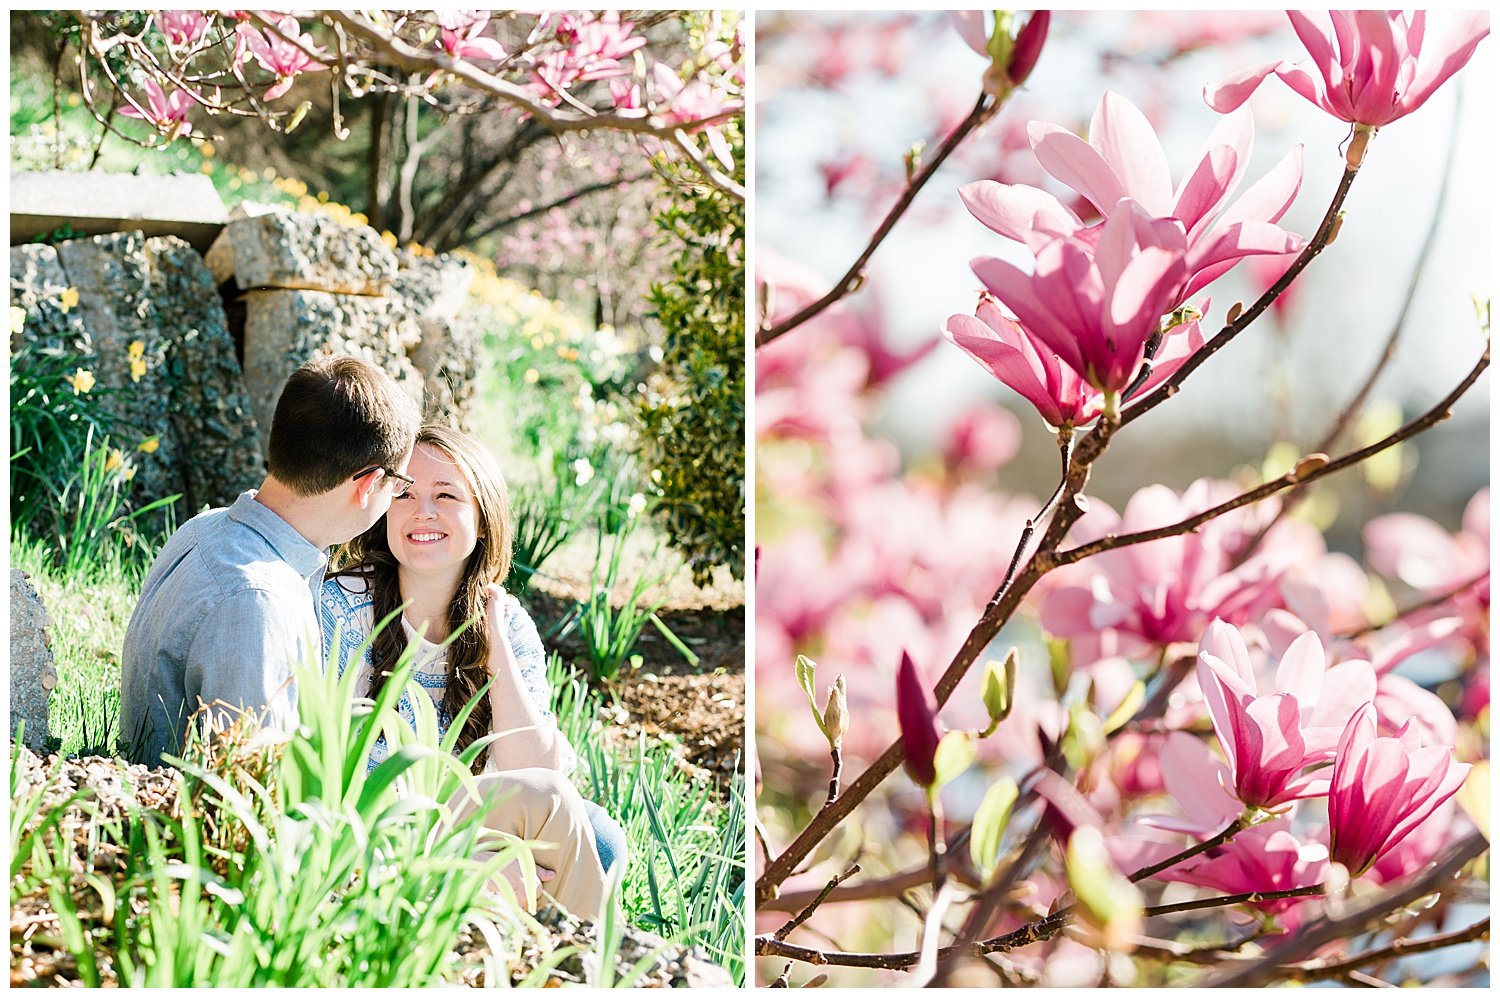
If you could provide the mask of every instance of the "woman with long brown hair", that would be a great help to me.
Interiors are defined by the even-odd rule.
[[[598,915],[608,868],[624,860],[625,834],[609,814],[580,796],[567,778],[577,759],[552,717],[543,648],[534,623],[518,601],[500,586],[511,563],[511,520],[506,485],[488,451],[465,434],[437,425],[419,431],[407,475],[412,480],[393,498],[389,514],[339,552],[339,569],[324,582],[321,601],[326,661],[343,669],[379,622],[402,607],[399,620],[378,633],[359,666],[355,687],[361,697],[377,698],[407,645],[416,644],[414,678],[432,698],[442,732],[488,682],[489,694],[477,700],[456,741],[456,752],[491,733],[497,736],[475,759],[482,792],[500,786],[507,796],[485,819],[488,826],[552,845],[535,853],[545,891],[578,916]],[[400,694],[398,714],[415,725],[410,689]],[[372,754],[370,766],[377,766],[386,753],[383,737]]]

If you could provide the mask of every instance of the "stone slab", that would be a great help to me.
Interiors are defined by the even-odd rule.
[[[38,236],[49,234],[65,224],[83,235],[97,235],[123,231],[142,231],[146,236],[174,235],[184,239],[200,253],[206,252],[229,218],[211,180],[202,174],[138,175],[89,171],[23,171],[10,174],[11,245],[26,243]]]
[[[354,295],[383,295],[398,271],[395,255],[371,228],[346,226],[325,215],[281,210],[230,220],[225,231],[233,257],[233,276],[240,290],[265,289],[309,290]]]

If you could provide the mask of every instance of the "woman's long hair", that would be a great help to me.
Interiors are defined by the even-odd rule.
[[[463,473],[478,504],[477,539],[448,612],[447,623],[451,635],[473,620],[446,648],[446,689],[441,709],[453,719],[489,680],[487,664],[490,648],[485,616],[488,583],[504,581],[511,565],[513,532],[507,487],[489,451],[464,433],[440,425],[426,425],[420,430],[414,443],[430,445],[445,454]],[[373,601],[373,619],[378,622],[394,612],[403,602],[399,589],[398,565],[387,540],[387,519],[385,515],[367,531],[344,545],[336,555],[337,576],[352,576],[367,580]],[[395,620],[376,637],[372,646],[373,674],[367,696],[377,699],[407,644],[403,627]],[[455,744],[457,753],[491,732],[492,710],[487,695],[477,701]],[[488,757],[487,749],[476,757],[472,768],[479,773]]]

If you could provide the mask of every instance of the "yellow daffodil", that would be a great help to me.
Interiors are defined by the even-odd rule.
[[[73,387],[76,394],[85,393],[89,392],[95,383],[95,378],[90,371],[83,369],[78,369],[72,377],[67,379]]]
[[[136,340],[131,343],[128,348],[128,356],[132,361],[139,360],[143,357],[145,346],[144,341]]]
[[[137,445],[137,450],[148,454],[155,453],[159,446],[159,435],[154,435],[147,438]]]
[[[104,470],[108,472],[120,467],[123,463],[123,456],[119,450],[111,448],[106,459]]]
[[[11,332],[13,335],[22,332],[26,317],[26,311],[16,306],[10,306],[10,322]]]
[[[77,289],[70,287],[61,292],[60,299],[60,309],[64,314],[72,308],[77,307],[79,300],[79,295]]]
[[[138,383],[147,370],[147,366],[145,361],[141,359],[132,360],[130,367],[131,375],[133,383]]]

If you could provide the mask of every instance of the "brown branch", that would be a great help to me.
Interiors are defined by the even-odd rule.
[[[1243,813],[1216,835],[1159,862],[1140,869],[1129,875],[1128,879],[1132,883],[1137,883],[1197,855],[1229,842],[1236,835],[1250,825]]]
[[[1354,639],[1378,631],[1396,622],[1428,609],[1442,605],[1489,578],[1490,572],[1486,572],[1455,587],[1398,612],[1394,616],[1380,624],[1371,623],[1352,631],[1335,634],[1335,638]]]
[[[756,347],[760,348],[812,318],[858,288],[862,280],[865,266],[876,250],[912,204],[917,195],[948,157],[967,136],[992,117],[1002,104],[982,93],[966,118],[947,137],[934,156],[908,183],[900,198],[887,214],[863,251],[834,287],[820,299],[806,306],[787,319],[773,325],[762,325],[756,335]],[[762,323],[770,321],[767,315]]]
[[[1067,565],[1105,551],[1188,533],[1205,523],[1234,510],[1262,500],[1301,483],[1313,481],[1357,464],[1437,424],[1449,416],[1451,408],[1474,383],[1489,364],[1490,349],[1487,342],[1484,352],[1469,373],[1446,397],[1430,410],[1381,440],[1299,474],[1297,469],[1201,513],[1165,527],[1119,535],[1112,535],[1055,554],[1056,565]]]
[[[1409,939],[1399,939],[1385,947],[1334,962],[1302,964],[1280,968],[1285,979],[1305,982],[1341,976],[1348,971],[1367,964],[1466,943],[1488,939],[1490,931],[1489,918],[1485,919],[1466,928],[1445,934]]]
[[[921,957],[917,952],[878,954],[827,951],[787,943],[770,936],[755,937],[756,956],[777,956],[821,966],[827,965],[882,969],[902,970],[916,965]],[[980,958],[998,952],[1008,952],[1022,946],[1050,938],[1066,926],[1071,916],[1071,909],[1064,909],[998,937],[965,947],[949,946],[938,951],[939,960],[966,954]],[[1324,889],[1318,885],[1284,891],[1254,892],[1206,898],[1177,904],[1144,908],[1145,917],[1182,911],[1320,895]]]
[[[1447,157],[1431,221],[1410,277],[1403,302],[1380,355],[1357,391],[1312,451],[1326,453],[1339,441],[1363,407],[1380,376],[1394,357],[1419,285],[1434,246],[1443,215],[1456,158],[1463,100],[1460,87],[1448,144]],[[1295,506],[1305,494],[1306,485],[1299,484],[1292,491],[1271,519],[1250,538],[1234,556],[1232,567],[1238,567],[1256,551],[1269,533]]]
[[[818,895],[813,899],[811,903],[774,933],[774,939],[783,940],[800,925],[804,923],[841,883],[860,872],[861,867],[856,863],[843,873],[831,879]]]
[[[1358,172],[1358,167],[1346,167],[1332,200],[1314,237],[1278,280],[1247,309],[1226,325],[1163,383],[1124,410],[1120,421],[1122,426],[1132,422],[1177,393],[1186,379],[1215,353],[1224,347],[1270,307],[1292,282],[1335,238],[1340,222],[1340,211]],[[1109,436],[1101,422],[1081,443],[1079,459],[1090,464],[1106,445]]]
[[[1284,978],[1287,964],[1294,964],[1328,943],[1358,935],[1371,923],[1448,885],[1468,863],[1488,851],[1488,842],[1476,830],[1443,855],[1438,862],[1424,873],[1394,888],[1355,899],[1339,917],[1326,916],[1303,927],[1296,934],[1271,950],[1255,962],[1209,978],[1203,985],[1210,987],[1251,987]]]
[[[542,102],[529,90],[486,72],[461,59],[415,47],[394,34],[358,17],[339,10],[318,12],[329,23],[341,25],[346,31],[375,48],[386,61],[409,73],[424,74],[442,70],[480,91],[494,95],[524,111],[555,133],[604,129],[629,132],[669,140],[679,131],[690,131],[730,120],[743,114],[738,108],[688,122],[667,125],[659,116],[642,109],[619,109],[588,114],[554,108]]]
[[[871,880],[852,885],[841,885],[824,899],[823,904],[832,904],[898,897],[909,890],[930,884],[934,878],[930,863],[925,863],[921,868],[875,880]],[[796,912],[819,896],[823,892],[815,889],[784,892],[757,905],[757,911]]]

